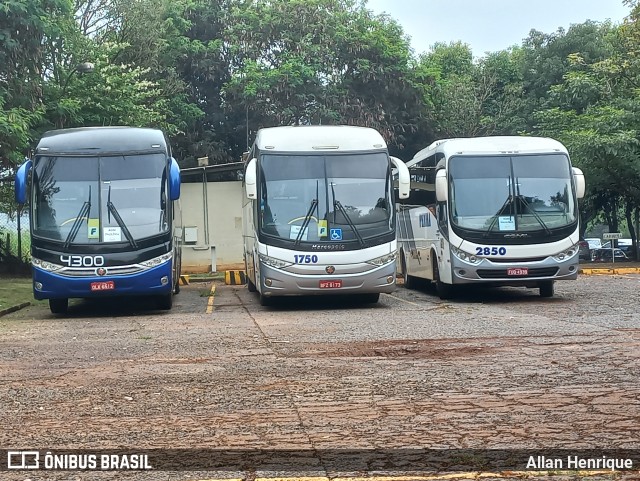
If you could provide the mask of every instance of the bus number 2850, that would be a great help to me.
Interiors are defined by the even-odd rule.
[[[506,248],[504,247],[497,247],[493,246],[495,247],[476,247],[476,255],[481,255],[485,256],[494,255],[492,256],[498,255],[502,256],[506,255]]]

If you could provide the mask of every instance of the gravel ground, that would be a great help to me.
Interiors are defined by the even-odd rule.
[[[364,465],[346,463],[347,450],[358,450],[354,456],[406,456],[406,449],[455,450],[463,457],[481,456],[489,449],[524,457],[547,448],[568,450],[564,454],[621,449],[640,451],[640,316],[637,310],[640,275],[581,276],[578,281],[557,283],[555,298],[542,300],[535,290],[510,288],[464,292],[457,300],[444,302],[427,289],[411,291],[402,287],[373,306],[329,297],[286,299],[270,309],[259,306],[256,296],[239,287],[216,284],[212,313],[206,313],[211,284],[194,284],[182,289],[171,312],[154,311],[145,299],[75,303],[65,319],[54,316],[37,305],[0,318],[0,445],[11,449],[74,450],[124,449],[133,452],[148,449],[193,449],[187,456],[225,458],[222,452],[256,461],[260,449],[273,463],[214,472],[62,472],[0,473],[1,480],[84,479],[188,480],[220,476],[247,479],[273,474],[302,475],[410,474],[416,465],[410,456],[406,464],[377,458]],[[636,473],[588,475],[588,479],[640,479]],[[555,473],[554,479],[578,479],[576,474]]]

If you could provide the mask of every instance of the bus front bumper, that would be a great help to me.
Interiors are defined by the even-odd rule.
[[[170,261],[160,265],[135,274],[115,276],[98,276],[76,277],[62,276],[36,267],[32,267],[33,275],[34,298],[38,300],[64,298],[83,298],[121,296],[162,295],[170,293],[172,289],[172,265]],[[96,289],[96,283],[100,284],[100,287],[108,287],[105,289]]]
[[[287,272],[262,264],[260,268],[260,291],[265,296],[328,295],[361,294],[388,293],[393,292],[396,287],[396,263],[392,262],[382,266],[373,268],[366,272],[342,275],[338,272],[331,275],[304,275]]]
[[[515,286],[537,286],[540,281],[559,280],[576,280],[578,273],[578,256],[576,255],[568,259],[560,261],[550,257],[537,261],[521,262],[514,260],[506,262],[495,262],[489,259],[483,259],[478,265],[472,265],[463,261],[452,255],[452,264],[453,284],[496,284],[504,286],[510,285]]]

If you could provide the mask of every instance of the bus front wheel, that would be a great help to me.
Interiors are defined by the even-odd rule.
[[[543,297],[553,297],[554,293],[554,281],[545,281],[539,283],[539,288],[540,296]]]
[[[437,293],[442,300],[451,299],[455,293],[453,285],[442,282],[440,276],[438,262],[434,261],[433,265],[434,281]]]
[[[173,293],[167,293],[169,294],[162,295],[158,297],[157,301],[157,305],[159,309],[164,310],[169,310],[172,308],[173,298]]]
[[[362,302],[374,304],[379,302],[380,294],[378,293],[369,293],[367,294],[362,294]]]
[[[261,293],[259,293],[259,302],[261,306],[267,307],[273,305],[273,298],[269,296],[266,296]]]
[[[68,301],[67,297],[62,299],[49,299],[49,305],[50,309],[53,314],[65,314],[68,309]]]
[[[407,273],[407,268],[404,251],[401,256],[401,266],[404,288],[411,289],[415,288],[415,278]]]

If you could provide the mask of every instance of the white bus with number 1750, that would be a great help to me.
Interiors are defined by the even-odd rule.
[[[399,174],[399,198],[407,198],[409,193],[409,172],[403,162],[390,156],[382,136],[373,129],[348,126],[292,126],[261,129],[258,133],[245,167],[244,184],[246,196],[243,202],[243,231],[245,263],[249,290],[259,292],[261,304],[266,305],[275,296],[330,294],[361,294],[368,302],[377,302],[380,293],[394,291],[397,257],[396,214],[392,168],[396,168]]]

